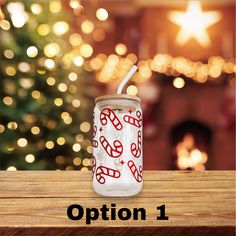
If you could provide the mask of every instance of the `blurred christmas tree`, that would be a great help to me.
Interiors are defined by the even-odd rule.
[[[86,169],[90,164],[90,157],[92,150],[90,139],[92,105],[93,105],[94,86],[90,86],[92,77],[86,68],[85,59],[90,57],[93,52],[92,46],[84,42],[80,34],[76,33],[75,20],[81,17],[74,15],[66,0],[63,4],[59,0],[45,1],[32,1],[27,0],[19,2],[6,1],[2,8],[5,17],[0,22],[0,147],[0,169],[67,169]],[[70,1],[71,7],[80,11],[81,5],[77,0]]]

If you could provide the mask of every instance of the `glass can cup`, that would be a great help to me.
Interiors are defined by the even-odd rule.
[[[96,104],[94,110],[93,117],[94,121],[93,130],[93,176],[92,181],[94,190],[99,194],[105,196],[130,196],[135,195],[141,191],[143,182],[142,174],[143,166],[142,135],[143,137],[143,124],[142,111],[140,105],[140,98],[133,96],[122,94],[117,94],[113,95],[108,95],[97,97],[95,100]]]

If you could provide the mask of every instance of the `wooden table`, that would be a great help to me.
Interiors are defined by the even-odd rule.
[[[55,236],[64,235],[104,235],[109,236],[120,235],[136,236],[145,235],[149,236],[154,235],[212,235],[216,236],[227,235],[234,235],[235,224],[234,220],[235,212],[235,194],[234,190],[235,172],[231,171],[182,172],[172,171],[144,171],[144,186],[142,191],[138,196],[130,198],[104,198],[94,193],[91,187],[91,175],[89,172],[71,171],[20,171],[14,172],[0,171],[0,236],[11,235],[17,236],[22,235],[26,236],[31,235],[51,235]],[[67,218],[67,209],[70,204],[79,204],[86,208],[94,207],[99,208],[104,204],[110,205],[115,202],[118,211],[119,208],[126,207],[130,209],[142,207],[146,209],[147,215],[146,220],[132,220],[123,221],[119,220],[111,221],[112,220],[104,221],[99,218],[90,225],[86,225],[84,218],[78,221],[73,221]],[[165,204],[166,214],[170,220],[155,220],[158,213],[156,207]]]

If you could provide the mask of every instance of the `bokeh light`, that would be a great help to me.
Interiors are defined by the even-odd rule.
[[[125,44],[120,43],[115,46],[115,50],[118,55],[125,55],[127,52],[127,48]]]
[[[93,49],[91,45],[89,44],[83,44],[80,48],[80,52],[82,56],[86,58],[90,57],[93,53]]]
[[[62,6],[60,1],[56,0],[51,0],[49,6],[49,10],[53,13],[58,13],[62,10]]]
[[[109,15],[108,14],[107,10],[103,8],[99,8],[98,10],[97,8],[96,15],[97,19],[101,21],[103,21],[107,20]]]
[[[75,34],[70,35],[69,40],[72,46],[76,46],[75,47],[80,45],[82,42],[83,41],[81,37],[78,33],[73,33]]]
[[[44,36],[48,35],[50,32],[50,28],[48,24],[40,24],[37,29],[39,35]]]
[[[129,85],[131,86],[128,86],[126,91],[128,95],[136,96],[138,92],[138,88],[134,85]]]
[[[21,138],[17,140],[17,143],[19,147],[26,147],[28,143],[28,142],[25,138]]]
[[[56,22],[53,26],[53,31],[56,35],[60,36],[68,32],[69,28],[69,26],[67,22],[63,21],[58,21],[60,22]]]
[[[47,57],[51,58],[55,56],[60,52],[60,48],[58,44],[56,43],[48,43],[50,44],[46,44],[44,48],[44,53]]]
[[[173,82],[174,87],[178,88],[179,89],[184,87],[185,83],[184,79],[180,77],[178,77],[174,79]]]
[[[84,61],[84,60],[82,56],[77,56],[76,58],[75,56],[74,63],[75,65],[79,67],[81,67],[83,65]]]
[[[81,29],[83,33],[88,34],[92,33],[92,32],[94,29],[94,25],[91,21],[87,20],[85,20],[81,25]]]
[[[31,46],[29,47],[28,47],[26,52],[28,56],[32,58],[37,56],[38,54],[38,50],[35,46]]]
[[[80,128],[82,132],[88,132],[89,131],[91,127],[89,122],[83,122],[82,124],[81,122]]]
[[[25,161],[29,163],[33,163],[35,160],[35,156],[33,154],[29,154],[25,156]]]
[[[39,4],[35,3],[31,5],[31,10],[33,14],[39,15],[42,11],[42,6]]]

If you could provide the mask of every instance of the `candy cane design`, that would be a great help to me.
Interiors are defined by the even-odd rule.
[[[93,139],[96,135],[97,131],[97,127],[98,126],[94,125],[93,130]]]
[[[93,155],[92,162],[92,177],[93,179],[96,167],[96,160],[94,156]]]
[[[136,158],[139,158],[141,154],[141,131],[138,131],[138,137],[137,144],[133,143],[131,145],[131,151],[132,155]]]
[[[104,175],[107,176],[114,178],[119,178],[121,174],[120,173],[118,170],[116,170],[103,166],[99,166],[96,171],[96,177],[97,181],[101,184],[104,184],[106,180],[105,179]]]
[[[100,141],[103,147],[109,156],[113,158],[118,158],[123,152],[123,147],[120,141],[116,140],[113,142],[113,146],[115,147],[112,147],[104,136],[101,136],[100,139]]]
[[[117,130],[121,130],[123,127],[122,123],[120,121],[116,115],[111,109],[107,108],[106,108],[102,110],[100,116],[100,120],[103,125],[106,125],[107,123],[107,119],[109,119],[115,128]]]
[[[125,115],[123,119],[124,119],[125,122],[130,124],[139,128],[142,126],[142,120],[141,116],[142,116],[140,111],[137,111],[136,114],[137,118],[134,117],[129,115]]]
[[[94,125],[93,130],[93,147],[98,147],[98,141],[94,139],[96,135],[97,131],[97,127],[98,126]]]
[[[131,159],[129,162],[128,160],[128,166],[131,172],[136,180],[136,181],[140,183],[142,180],[142,168],[140,164],[139,171],[137,168],[135,164]]]

